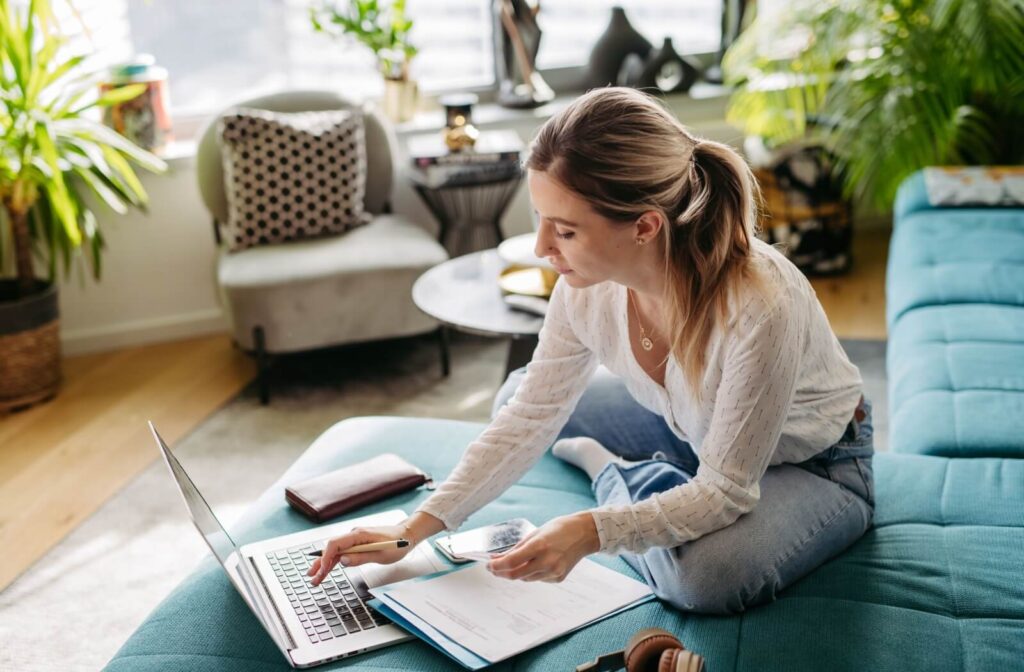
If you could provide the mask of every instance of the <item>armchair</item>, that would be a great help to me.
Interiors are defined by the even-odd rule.
[[[365,209],[373,217],[371,222],[341,235],[254,247],[230,253],[220,237],[219,225],[227,219],[228,209],[217,124],[220,114],[205,128],[198,147],[197,172],[201,196],[213,219],[214,234],[220,249],[217,262],[217,278],[221,299],[230,320],[236,344],[256,356],[261,403],[269,403],[268,356],[358,342],[415,335],[437,330],[443,375],[450,373],[447,343],[438,323],[418,310],[411,299],[411,286],[421,273],[448,258],[447,252],[424,226],[391,212],[390,200],[394,176],[394,140],[392,130],[376,113],[367,112],[364,118],[367,162]],[[354,108],[355,104],[334,93],[322,91],[292,91],[250,99],[234,105],[280,112],[315,111]]]

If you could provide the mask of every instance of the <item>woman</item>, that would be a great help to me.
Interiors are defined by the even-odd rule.
[[[647,581],[659,597],[683,610],[730,614],[762,602],[852,544],[870,527],[873,511],[871,405],[862,399],[860,375],[844,354],[808,281],[780,252],[754,237],[758,191],[744,159],[725,145],[695,138],[653,99],[633,89],[605,88],[583,95],[541,128],[527,160],[529,192],[539,218],[536,255],[547,258],[561,273],[530,365],[512,375],[499,394],[491,424],[470,446],[446,482],[401,525],[358,530],[332,540],[310,573],[318,583],[338,560],[347,565],[398,561],[409,549],[344,556],[344,549],[356,544],[403,537],[417,543],[444,529],[454,530],[472,513],[517,481],[554,441],[553,453],[585,471],[592,480],[597,507],[549,521],[509,551],[494,556],[487,566],[494,574],[511,579],[561,581],[582,558],[595,552],[620,553]]]

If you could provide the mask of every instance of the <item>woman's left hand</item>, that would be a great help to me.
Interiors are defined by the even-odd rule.
[[[529,581],[561,582],[584,557],[601,550],[596,525],[590,513],[585,511],[553,519],[528,535],[508,551],[493,555],[487,566],[490,572],[499,577]]]

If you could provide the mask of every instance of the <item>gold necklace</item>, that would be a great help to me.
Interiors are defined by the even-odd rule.
[[[640,320],[640,316],[633,297],[631,289],[627,287],[627,292],[636,317],[641,336],[639,340],[641,347],[646,351],[651,351],[654,346],[652,339],[647,336]]]

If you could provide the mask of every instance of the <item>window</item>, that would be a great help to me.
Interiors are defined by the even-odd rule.
[[[52,0],[63,29],[82,45],[98,50],[91,63],[96,67],[127,60],[136,53],[151,53],[169,73],[170,98],[175,118],[201,116],[235,100],[287,88],[323,88],[336,90],[354,98],[379,95],[383,86],[370,51],[353,40],[336,40],[313,31],[306,12],[311,0],[71,0],[89,31],[85,34],[66,0]],[[657,46],[668,35],[680,53],[709,53],[717,50],[720,37],[721,0],[543,0],[538,20],[544,32],[537,62],[542,69],[584,66],[594,42],[607,27],[612,4],[624,6],[633,25]],[[411,71],[424,92],[489,87],[494,79],[491,0],[408,0],[407,10],[414,21],[413,40],[420,50]]]
[[[351,39],[334,40],[313,30],[307,15],[309,0],[73,0],[90,34],[84,34],[65,0],[53,0],[62,28],[87,48],[97,49],[92,65],[107,65],[129,59],[134,53],[150,53],[169,73],[170,97],[175,116],[199,115],[221,107],[231,101],[287,88],[331,88],[357,99],[379,94],[384,87],[369,49]],[[409,0],[407,9],[414,21],[413,40],[421,51],[413,63],[413,75],[425,91],[487,86],[493,82],[490,3],[479,0]]]

